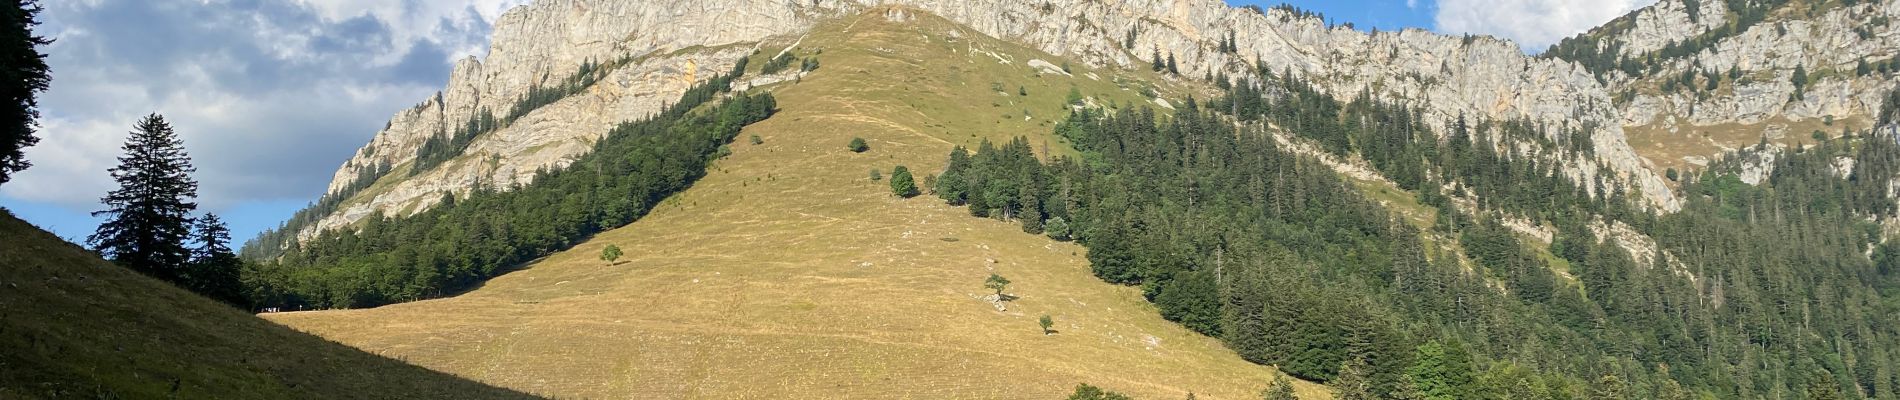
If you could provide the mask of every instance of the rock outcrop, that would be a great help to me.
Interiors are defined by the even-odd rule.
[[[1454,37],[1418,30],[1366,33],[1283,10],[1236,9],[1219,0],[1053,0],[1033,3],[1014,0],[830,0],[813,2],[770,0],[544,0],[506,12],[496,24],[488,57],[459,62],[443,93],[395,116],[386,129],[339,170],[331,187],[334,192],[356,181],[359,166],[411,163],[420,145],[485,109],[499,114],[531,88],[552,83],[591,61],[632,58],[594,88],[533,112],[503,129],[477,137],[462,158],[411,176],[391,176],[299,233],[302,237],[345,226],[374,213],[401,215],[425,209],[444,193],[462,193],[479,184],[501,188],[531,179],[536,170],[563,166],[588,149],[588,143],[615,123],[651,114],[709,71],[722,71],[773,37],[787,43],[822,20],[892,5],[938,14],[989,36],[1015,41],[1094,66],[1139,67],[1153,51],[1165,50],[1176,58],[1185,77],[1221,72],[1231,76],[1251,76],[1258,68],[1288,72],[1310,79],[1323,90],[1345,99],[1365,95],[1422,108],[1429,123],[1443,125],[1462,115],[1477,119],[1522,119],[1553,127],[1590,128],[1596,157],[1564,160],[1564,172],[1585,185],[1606,182],[1641,195],[1654,209],[1673,210],[1680,204],[1670,188],[1624,140],[1623,125],[1644,116],[1616,107],[1611,90],[1573,62],[1526,56],[1515,44],[1487,37]],[[1646,49],[1694,30],[1673,22],[1688,17],[1665,1],[1631,31],[1629,47]],[[1719,11],[1703,11],[1695,30],[1721,23]],[[1238,52],[1220,52],[1217,44],[1229,34],[1238,39]],[[1640,99],[1630,104],[1667,105],[1669,99]],[[1818,105],[1806,114],[1831,112],[1833,105]],[[1822,84],[1811,89],[1816,97],[1830,89]],[[1598,171],[1610,171],[1617,176],[1599,180]]]

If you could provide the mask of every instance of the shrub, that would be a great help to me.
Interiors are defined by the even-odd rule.
[[[894,195],[904,198],[908,198],[916,195],[919,193],[912,174],[906,166],[899,165],[895,167],[891,174],[890,186]]]
[[[862,153],[869,150],[868,145],[864,139],[860,138],[853,138],[848,145],[848,149],[853,152]]]

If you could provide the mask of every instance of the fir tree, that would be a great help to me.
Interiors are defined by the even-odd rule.
[[[31,163],[24,158],[24,149],[37,143],[38,112],[37,95],[47,89],[51,78],[45,59],[46,55],[39,52],[37,47],[51,44],[53,40],[35,35],[32,29],[41,22],[36,18],[42,9],[35,0],[19,0],[0,8],[0,101],[6,104],[0,107],[0,186],[9,181],[12,173],[30,167]]]
[[[1264,392],[1262,396],[1264,400],[1299,400],[1295,394],[1293,386],[1285,374],[1275,374],[1273,381]]]
[[[189,175],[195,172],[179,138],[162,116],[152,114],[141,120],[124,146],[125,155],[119,158],[120,164],[109,171],[120,186],[100,200],[108,208],[91,214],[106,219],[87,241],[102,255],[120,265],[166,281],[183,284],[184,270],[192,255],[185,244],[191,232],[197,184]]]
[[[229,230],[222,220],[214,214],[207,214],[194,221],[192,235],[198,246],[192,250],[192,259],[184,276],[185,287],[204,296],[241,307],[246,305],[240,275],[243,263],[229,246],[230,241]]]

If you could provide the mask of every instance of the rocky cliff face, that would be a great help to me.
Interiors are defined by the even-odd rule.
[[[1636,93],[1624,107],[1623,124],[1633,126],[1659,124],[1685,124],[1701,126],[1731,123],[1750,125],[1778,118],[1792,120],[1864,118],[1878,112],[1881,96],[1897,87],[1891,76],[1877,71],[1863,76],[1857,70],[1861,62],[1882,62],[1900,55],[1900,25],[1887,22],[1900,17],[1900,2],[1885,1],[1829,9],[1819,15],[1800,19],[1771,19],[1713,44],[1687,58],[1668,61],[1659,73],[1620,80],[1614,89]],[[1653,85],[1657,79],[1676,79],[1686,72],[1726,74],[1731,70],[1741,72],[1740,78],[1723,77],[1726,90],[1698,94],[1689,90],[1669,92],[1639,90]],[[1658,26],[1654,29],[1639,29],[1617,39],[1631,44],[1629,49],[1657,49],[1679,39],[1671,35],[1637,35],[1671,25],[1667,18],[1638,19],[1637,27]],[[1793,77],[1798,66],[1811,80],[1798,90]],[[1666,0],[1657,7],[1667,8],[1680,3]]]
[[[446,193],[460,193],[480,184],[501,188],[530,179],[537,169],[563,166],[588,149],[588,143],[615,123],[653,113],[708,71],[722,71],[770,38],[791,39],[825,19],[891,3],[940,15],[988,35],[1018,42],[1093,65],[1144,68],[1152,51],[1172,52],[1186,77],[1221,72],[1234,76],[1251,76],[1256,64],[1308,78],[1330,93],[1346,98],[1367,95],[1424,108],[1431,123],[1445,124],[1461,115],[1476,119],[1524,119],[1555,127],[1591,127],[1596,157],[1567,160],[1566,172],[1579,182],[1596,183],[1598,171],[1609,170],[1617,176],[1602,180],[1640,194],[1657,209],[1672,210],[1679,204],[1672,192],[1625,141],[1622,127],[1630,115],[1613,104],[1611,92],[1575,64],[1560,60],[1528,57],[1512,44],[1487,37],[1461,38],[1414,30],[1368,34],[1284,11],[1231,8],[1219,0],[1053,0],[1042,2],[1007,0],[830,0],[813,2],[766,0],[545,0],[507,12],[497,23],[489,56],[460,62],[442,94],[400,114],[338,172],[330,188],[337,191],[355,181],[358,167],[380,163],[397,167],[413,160],[420,145],[485,109],[500,114],[532,87],[549,84],[587,62],[625,57],[633,59],[596,87],[534,112],[501,130],[477,137],[463,157],[413,176],[393,175],[299,234],[304,237],[347,225],[374,213],[401,215],[422,210]],[[1671,14],[1661,9],[1651,24],[1638,24],[1645,37],[1674,37],[1685,33],[1663,30]],[[1216,44],[1229,33],[1238,39],[1238,53],[1220,53]]]

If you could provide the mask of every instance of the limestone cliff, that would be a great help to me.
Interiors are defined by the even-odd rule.
[[[1345,99],[1365,95],[1426,109],[1429,123],[1444,125],[1462,115],[1477,119],[1524,119],[1547,126],[1589,129],[1595,156],[1564,159],[1565,173],[1588,185],[1602,181],[1642,195],[1648,205],[1665,212],[1679,206],[1670,188],[1626,139],[1625,128],[1652,124],[1689,108],[1678,117],[1703,122],[1865,113],[1867,95],[1890,82],[1823,78],[1806,90],[1806,100],[1781,107],[1760,104],[1762,98],[1788,98],[1785,78],[1738,84],[1733,95],[1692,99],[1628,92],[1650,78],[1619,75],[1599,81],[1592,70],[1562,58],[1526,56],[1515,44],[1491,38],[1445,36],[1419,30],[1367,33],[1287,11],[1229,7],[1221,0],[955,0],[829,0],[817,2],[761,0],[544,0],[509,11],[496,24],[489,56],[460,62],[442,94],[396,116],[385,130],[338,171],[330,188],[335,192],[356,182],[363,165],[400,166],[413,160],[420,145],[485,109],[499,114],[531,88],[548,84],[592,61],[630,59],[593,88],[537,110],[501,129],[477,137],[462,156],[439,167],[409,175],[392,174],[299,233],[304,236],[347,225],[373,213],[400,215],[424,209],[444,193],[461,192],[480,184],[501,188],[530,179],[537,169],[561,166],[588,149],[588,143],[615,123],[652,113],[708,71],[722,71],[765,43],[788,44],[819,21],[892,4],[941,15],[984,34],[1021,43],[1091,65],[1143,68],[1153,50],[1171,53],[1189,78],[1217,72],[1246,77],[1259,68],[1296,74]],[[1791,22],[1785,36],[1765,23],[1717,44],[1714,50],[1671,65],[1740,66],[1751,71],[1801,64],[1852,68],[1852,55],[1891,52],[1900,38],[1890,27],[1875,33],[1876,40],[1857,40],[1851,25],[1900,10],[1891,2],[1832,10],[1811,22]],[[1681,0],[1667,0],[1626,17],[1614,40],[1628,51],[1653,52],[1726,23],[1731,16],[1718,6],[1700,7],[1693,19]],[[1229,34],[1238,39],[1238,52],[1220,52],[1217,44]],[[1615,176],[1598,180],[1598,171],[1611,171]]]

